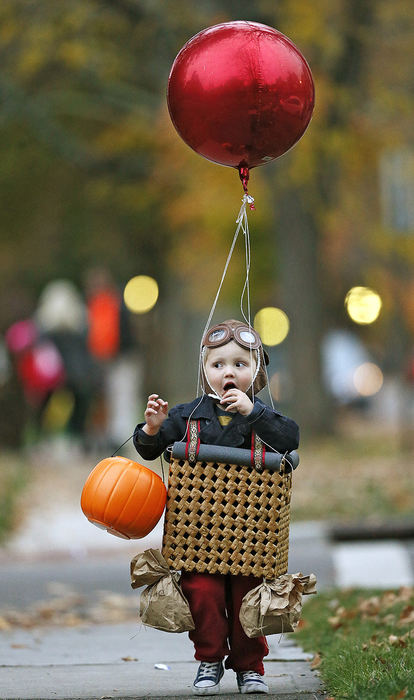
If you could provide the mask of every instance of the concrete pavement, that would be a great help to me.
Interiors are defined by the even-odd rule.
[[[0,634],[0,697],[4,700],[30,699],[46,700],[57,699],[138,698],[187,697],[193,695],[192,684],[199,664],[193,658],[193,647],[186,634],[173,635],[140,626],[136,623],[113,625],[97,625],[73,628],[14,630]],[[323,698],[319,678],[310,668],[307,655],[300,650],[287,635],[280,642],[277,636],[269,638],[270,652],[265,663],[266,679],[270,689],[270,696],[291,700],[301,698]],[[221,698],[238,696],[234,671],[226,671],[221,683]]]

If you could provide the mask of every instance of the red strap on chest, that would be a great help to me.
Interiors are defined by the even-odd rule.
[[[186,460],[192,463],[196,462],[197,460],[200,444],[199,434],[200,430],[200,420],[190,420],[188,424],[187,433],[187,439],[185,453]]]
[[[251,445],[251,466],[255,468],[259,472],[263,471],[265,464],[265,446],[259,436],[254,432],[252,432]]]

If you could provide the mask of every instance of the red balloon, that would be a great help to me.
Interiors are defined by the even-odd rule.
[[[191,38],[179,52],[173,64],[169,78],[167,99],[171,118],[177,131],[186,143],[199,154],[216,163],[241,169],[247,169],[262,165],[280,156],[292,147],[302,136],[311,118],[314,105],[314,86],[311,71],[303,56],[290,39],[275,29],[259,23],[246,21],[233,21],[209,27]]]

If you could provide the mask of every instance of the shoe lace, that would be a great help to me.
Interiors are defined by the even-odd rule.
[[[212,674],[215,675],[219,667],[219,663],[217,662],[202,662],[198,673],[198,680],[200,680],[205,677],[211,677]]]
[[[245,671],[247,672],[242,672],[241,675],[243,679],[244,682],[251,681],[262,681],[262,679],[259,673],[258,672],[250,671]]]

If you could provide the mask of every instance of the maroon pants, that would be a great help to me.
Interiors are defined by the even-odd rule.
[[[196,629],[188,634],[195,647],[195,660],[214,662],[221,661],[227,656],[225,667],[237,671],[252,670],[264,675],[263,659],[268,653],[266,637],[249,638],[244,632],[239,619],[239,612],[242,600],[246,593],[261,583],[261,579],[251,576],[240,576],[182,572],[181,581],[182,590],[188,601]]]

